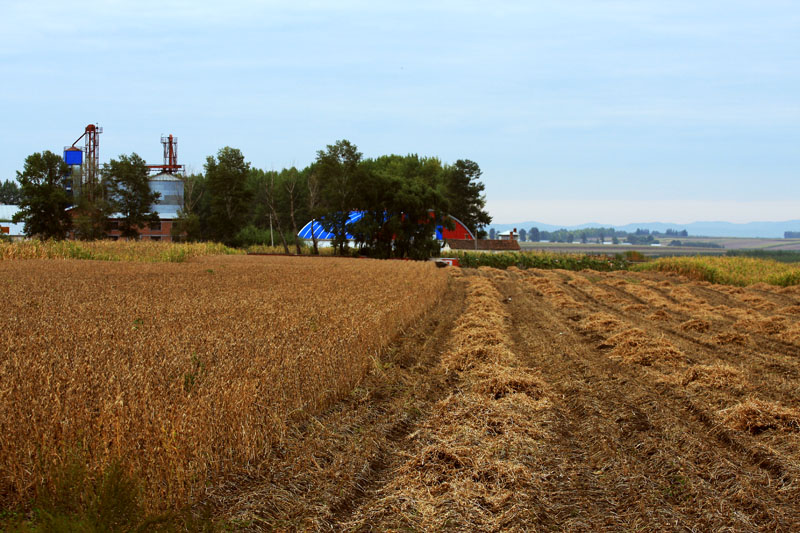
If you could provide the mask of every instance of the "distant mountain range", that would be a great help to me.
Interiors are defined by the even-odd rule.
[[[719,221],[696,222],[685,224],[654,222],[644,222],[621,225],[616,225],[596,223],[588,223],[571,226],[561,226],[532,221],[528,221],[509,224],[491,224],[486,228],[494,228],[498,231],[505,231],[516,228],[529,230],[535,226],[541,231],[554,231],[560,229],[574,230],[595,227],[613,227],[617,230],[635,232],[637,228],[641,228],[662,233],[668,229],[687,230],[690,236],[760,238],[784,238],[784,231],[800,231],[800,220],[790,220],[778,222],[764,222],[734,223]]]

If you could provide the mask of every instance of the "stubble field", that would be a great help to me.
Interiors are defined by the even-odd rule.
[[[662,274],[480,269],[456,272],[455,284],[466,294],[428,372],[436,393],[421,408],[424,415],[399,437],[387,436],[387,450],[346,514],[327,515],[302,507],[300,496],[289,508],[301,509],[291,527],[339,530],[627,531],[796,531],[800,526],[798,475],[800,471],[800,298],[798,289],[758,285],[746,288],[715,285]],[[323,419],[322,423],[337,428],[336,421]]]
[[[4,296],[19,299],[4,334],[1,401],[3,406],[3,493],[7,500],[29,491],[38,480],[26,473],[60,444],[79,441],[98,466],[123,449],[161,501],[208,501],[218,516],[247,530],[596,531],[797,531],[800,519],[800,288],[713,285],[670,274],[549,270],[435,269],[419,264],[359,260],[241,257],[200,259],[184,265],[125,265],[135,269],[122,283],[112,265],[77,262],[2,263]],[[319,276],[343,282],[320,285]],[[76,295],[94,293],[90,305]],[[32,486],[8,484],[20,478]]]

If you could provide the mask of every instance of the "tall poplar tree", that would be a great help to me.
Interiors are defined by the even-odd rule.
[[[212,239],[222,242],[232,242],[238,233],[247,223],[251,192],[247,186],[247,180],[250,164],[246,162],[240,150],[226,146],[218,151],[217,157],[209,156],[205,164],[206,180],[210,208],[208,233]]]
[[[355,208],[357,186],[361,175],[360,163],[362,156],[355,145],[346,140],[339,140],[335,144],[327,146],[326,150],[321,150],[317,152],[316,167],[321,189],[321,198],[326,213],[321,222],[324,227],[334,233],[333,246],[343,253],[347,243],[347,222],[351,209]]]

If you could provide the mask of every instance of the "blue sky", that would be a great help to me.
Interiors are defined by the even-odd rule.
[[[1,124],[0,179],[12,178],[30,153],[47,149],[59,152],[81,134],[88,122],[104,126],[100,141],[101,160],[136,151],[150,162],[161,162],[160,135],[171,133],[179,138],[179,161],[200,172],[206,157],[226,145],[240,148],[254,167],[277,168],[311,163],[316,151],[340,138],[350,139],[369,157],[392,153],[438,156],[448,163],[466,157],[481,164],[490,212],[498,223],[532,220],[556,224],[715,220],[742,221],[800,219],[800,3],[793,1],[656,1],[402,2],[94,1],[57,2],[5,0],[0,25]]]

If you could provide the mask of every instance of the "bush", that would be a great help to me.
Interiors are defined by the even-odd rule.
[[[600,255],[560,254],[545,252],[513,252],[499,253],[451,252],[447,256],[458,258],[461,266],[471,268],[486,266],[503,269],[513,266],[523,269],[532,268],[549,269],[582,270],[586,269],[601,271],[626,270],[629,266],[629,260],[620,256],[612,257]]]
[[[257,227],[253,225],[248,225],[237,234],[234,240],[234,245],[237,247],[247,248],[257,246],[271,246],[274,241],[274,247],[280,247],[283,254],[282,241],[279,233]],[[291,232],[286,232],[284,235],[288,246],[295,247],[295,241],[299,240],[301,248],[306,246],[304,239],[299,239]]]

